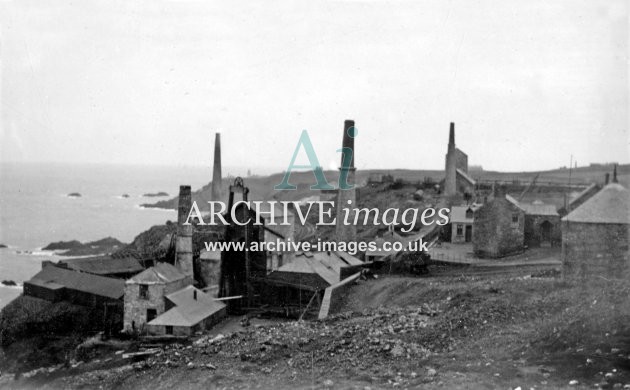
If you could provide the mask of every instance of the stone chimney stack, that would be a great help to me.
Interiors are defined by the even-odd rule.
[[[354,187],[350,189],[346,189],[338,188],[336,208],[336,236],[338,242],[347,242],[356,241],[356,227],[354,223],[355,214],[352,210],[357,207],[356,202],[355,173],[356,169],[354,164],[355,160],[355,156],[354,139],[357,135],[354,122],[353,120],[345,120],[344,125],[342,147],[350,149],[352,152],[350,163],[344,165],[344,153],[342,153],[341,160],[340,177],[346,175],[348,184]],[[347,224],[343,223],[346,221],[346,209],[348,212]]]
[[[457,161],[455,142],[455,125],[452,121],[450,124],[448,148],[445,160],[445,169],[444,192],[445,196],[452,196],[457,194],[457,181],[456,177]]]
[[[185,274],[194,277],[193,268],[193,245],[192,240],[193,228],[193,224],[185,225],[184,224],[190,212],[192,206],[191,187],[186,185],[181,185],[179,193],[178,216],[176,247],[176,254],[175,265]]]
[[[617,164],[614,165],[613,173],[613,177],[612,182],[614,183],[618,183],[617,172]]]
[[[220,132],[215,134],[214,156],[213,175],[212,180],[211,195],[213,201],[218,201],[222,200],[222,176],[221,159],[221,155]]]

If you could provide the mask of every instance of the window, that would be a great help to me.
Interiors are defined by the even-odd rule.
[[[146,321],[147,323],[151,321],[155,318],[157,317],[157,310],[155,309],[147,309],[146,316]]]
[[[139,295],[140,299],[145,299],[145,300],[149,299],[149,294],[148,285],[140,284],[139,287]]]
[[[512,223],[514,223],[518,224],[519,222],[519,217],[518,213],[514,213],[512,216]]]
[[[471,209],[467,209],[466,212],[466,218],[468,219],[472,219],[473,217],[473,211]]]
[[[165,326],[165,333],[168,335],[172,335],[173,333],[173,326]]]
[[[456,231],[457,236],[462,236],[463,234],[463,225],[461,224],[457,224]]]

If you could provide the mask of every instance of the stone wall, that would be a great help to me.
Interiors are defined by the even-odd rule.
[[[129,283],[125,286],[124,309],[124,332],[133,332],[134,326],[136,331],[141,332],[146,328],[146,323],[147,309],[155,309],[158,316],[166,311],[165,304],[165,296],[181,289],[192,283],[192,279],[189,277],[166,284],[148,284],[148,294],[147,299],[140,297],[140,284],[134,283]]]
[[[568,222],[563,221],[562,226],[562,252],[563,274],[564,278],[585,278],[599,276],[606,278],[618,278],[626,276],[629,269],[628,265],[630,261],[628,241],[630,225],[618,224],[603,224]]]
[[[523,211],[510,202],[502,195],[491,200],[478,209],[475,214],[475,219],[473,231],[473,249],[476,255],[480,257],[484,257],[497,258],[522,252],[524,248],[524,233],[525,215]],[[513,215],[518,217],[517,223],[512,221]]]
[[[525,226],[524,230],[525,240],[525,244],[532,247],[540,245],[542,241],[541,224],[546,221],[551,224],[551,246],[560,246],[562,235],[560,225],[560,216],[549,216],[533,215],[525,214]]]

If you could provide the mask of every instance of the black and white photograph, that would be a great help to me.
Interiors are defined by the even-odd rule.
[[[237,2],[202,0],[0,0],[0,389],[148,389],[506,389],[630,389],[630,3],[626,0],[248,0]]]

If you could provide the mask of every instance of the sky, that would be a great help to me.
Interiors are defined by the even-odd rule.
[[[358,169],[443,169],[450,121],[456,123],[456,145],[469,155],[469,163],[491,170],[528,171],[568,166],[571,159],[581,166],[593,162],[630,162],[628,52],[629,25],[627,0],[506,1],[413,1],[409,0],[267,1],[224,2],[175,0],[171,1],[14,1],[0,0],[0,162],[51,162],[174,165],[211,165],[215,132],[221,132],[223,165],[281,170],[287,167],[302,131],[307,129],[321,165],[328,169],[338,168],[344,119],[356,120],[355,162]]]

